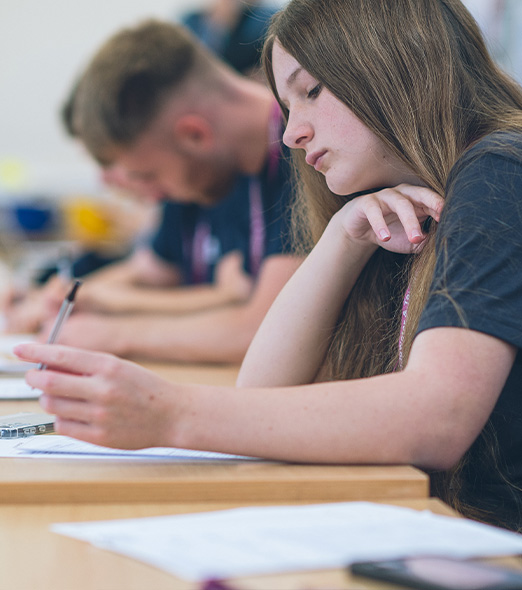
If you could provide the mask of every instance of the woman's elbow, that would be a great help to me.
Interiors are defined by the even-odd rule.
[[[431,435],[425,432],[423,440],[421,444],[415,446],[412,452],[410,463],[420,468],[446,471],[451,469],[456,466],[465,454],[469,447],[468,442],[464,440],[460,435],[446,432],[442,433],[431,433]]]

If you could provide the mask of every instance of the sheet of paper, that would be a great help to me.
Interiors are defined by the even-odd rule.
[[[32,363],[27,363],[19,360],[12,352],[14,346],[20,343],[34,341],[34,336],[27,334],[0,334],[0,372],[9,373],[23,373],[36,365]]]
[[[85,459],[145,460],[204,461],[242,460],[255,460],[254,458],[211,452],[171,448],[152,448],[129,451],[98,446],[61,435],[43,435],[4,441],[0,441],[0,457],[50,458]]]
[[[41,390],[33,388],[27,384],[23,378],[6,378],[0,377],[0,400],[5,399],[5,400],[20,399],[38,399],[42,392]]]
[[[439,555],[465,558],[522,553],[522,536],[517,534],[467,520],[436,515],[411,509],[360,502],[284,507],[243,508],[206,513],[86,523],[62,523],[51,526],[54,532],[88,542],[96,546],[137,559],[185,579],[198,580],[342,567],[359,560],[385,559],[413,555]]]

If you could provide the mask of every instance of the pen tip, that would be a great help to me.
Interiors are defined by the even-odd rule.
[[[79,288],[82,283],[82,281],[80,280],[76,280],[67,298],[69,301],[73,301]]]

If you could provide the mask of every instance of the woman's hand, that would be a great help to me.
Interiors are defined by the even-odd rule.
[[[370,243],[398,253],[411,253],[420,250],[426,237],[422,230],[422,224],[429,216],[439,222],[444,202],[443,198],[429,188],[402,184],[396,187],[384,189],[374,193],[357,197],[347,203],[335,216],[340,222],[348,238],[356,243]]]
[[[48,365],[45,370],[29,370],[26,375],[26,380],[29,385],[44,391],[39,402],[46,412],[56,415],[55,429],[57,433],[104,446],[132,449],[160,446],[173,446],[170,436],[176,428],[178,411],[183,405],[183,396],[173,392],[173,385],[138,365],[106,354],[90,352],[59,345],[21,344],[15,348],[15,354],[23,360]]]

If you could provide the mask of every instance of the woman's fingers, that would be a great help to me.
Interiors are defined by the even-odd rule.
[[[16,346],[13,351],[16,356],[23,360],[36,363],[41,363],[45,365],[50,369],[54,369],[69,373],[73,373],[85,375],[91,375],[100,372],[100,369],[109,364],[114,359],[111,355],[83,350],[56,344],[23,343]]]
[[[393,211],[397,216],[403,227],[408,240],[413,243],[420,243],[424,238],[420,221],[424,221],[427,217],[424,211],[419,212],[415,206],[411,201],[399,194],[392,202]]]
[[[432,217],[438,222],[444,206],[444,199],[437,193],[430,188],[403,184],[396,187],[394,190],[407,197],[418,206],[422,208],[428,216]]]
[[[429,188],[402,184],[396,187],[383,189],[374,193],[359,196],[351,200],[342,208],[340,215],[341,223],[346,236],[354,243],[366,247],[373,247],[377,245],[393,252],[408,254],[419,250],[425,242],[426,236],[422,229],[422,225],[429,216],[439,222],[444,203],[443,198]]]
[[[396,191],[391,189],[387,189],[377,194],[367,195],[361,203],[365,217],[378,239],[385,242],[391,238],[391,232],[387,221],[392,222],[396,217],[400,222],[403,230],[410,242],[422,241],[423,237],[417,207],[409,200]],[[422,210],[420,214],[424,219],[426,217],[425,213]]]
[[[92,409],[86,401],[81,399],[75,399],[59,396],[46,392],[41,395],[39,401],[42,408],[48,413],[57,415],[61,418],[73,421],[80,422],[87,424],[92,422]]]
[[[50,345],[29,343],[16,346],[15,353],[23,360],[46,364],[46,370],[32,369],[25,374],[27,383],[42,390],[40,403],[46,411],[56,416],[56,432],[98,444],[123,448],[141,448],[149,446],[166,446],[173,423],[172,416],[178,416],[178,406],[170,384],[149,371],[130,362],[107,354],[82,350],[55,344]]]
[[[389,241],[391,234],[384,218],[383,212],[379,200],[372,194],[365,202],[365,215],[372,228],[372,229],[378,238],[383,241]]]
[[[361,203],[367,220],[375,234],[382,241],[388,241],[391,237],[389,222],[395,217],[399,220],[409,241],[414,244],[420,244],[425,238],[421,225],[430,215],[438,221],[444,204],[443,199],[432,190],[424,187],[417,187],[409,185],[400,185],[400,186],[361,197]]]
[[[55,432],[58,434],[71,437],[80,440],[103,446],[109,446],[110,443],[102,430],[95,425],[81,422],[76,420],[69,420],[60,416],[55,418]],[[117,443],[115,446],[118,447]]]

